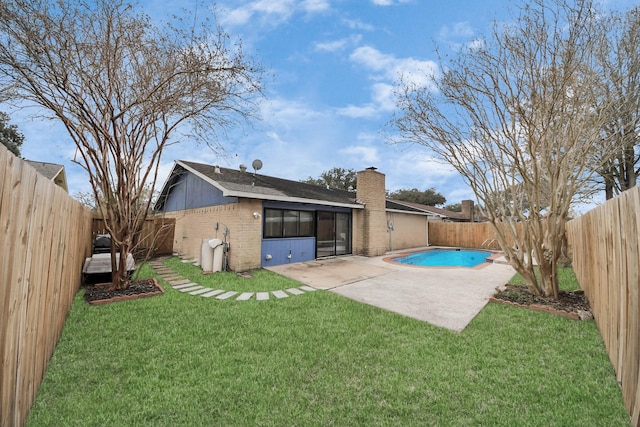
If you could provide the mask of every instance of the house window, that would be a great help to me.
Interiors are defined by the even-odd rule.
[[[270,209],[265,209],[264,216],[264,238],[277,238],[300,237],[310,237],[314,235],[314,217],[313,212],[292,210]]]

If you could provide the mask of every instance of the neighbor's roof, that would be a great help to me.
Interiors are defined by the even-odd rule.
[[[186,171],[191,172],[220,190],[224,196],[249,198],[266,200],[308,203],[331,206],[337,206],[355,208],[364,208],[363,204],[356,201],[356,193],[344,190],[336,189],[263,175],[247,171],[243,171],[187,161],[177,160],[161,191],[156,208],[161,211],[169,190],[179,177]]]
[[[387,199],[386,202],[386,209],[389,210],[405,211],[419,213],[426,213],[443,218],[447,218],[459,220],[468,220],[469,218],[461,213],[426,205],[410,202]]]
[[[63,165],[53,163],[43,162],[37,161],[27,160],[25,161],[35,168],[39,173],[43,175],[48,179],[52,181],[57,185],[68,191],[66,176]]]

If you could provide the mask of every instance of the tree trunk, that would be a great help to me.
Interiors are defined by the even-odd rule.
[[[117,259],[116,267],[114,270],[112,267],[112,282],[109,290],[123,290],[128,288],[130,282],[129,280],[127,266],[127,259],[130,251],[126,244],[120,246],[119,256]],[[112,266],[115,261],[115,255],[116,254],[112,253]]]
[[[607,175],[606,175],[602,178],[604,178],[605,190],[605,196],[606,200],[609,200],[613,198],[613,180],[611,176]]]

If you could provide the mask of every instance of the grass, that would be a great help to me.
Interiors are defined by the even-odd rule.
[[[571,291],[576,290],[580,288],[577,278],[576,279],[575,273],[571,267],[558,267],[557,271],[559,288],[561,290],[567,291]],[[521,286],[526,286],[526,283],[520,274],[516,273],[510,281],[509,284]],[[537,276],[539,277],[539,271],[536,266],[535,271]]]
[[[579,322],[542,313],[490,303],[461,334],[320,291],[280,300],[239,302],[215,301],[183,294],[170,288],[160,297],[89,307],[78,294],[26,425],[30,426],[84,426],[129,425],[160,426],[233,425],[287,426],[292,425],[402,425],[583,426],[590,425],[629,426],[629,419],[622,403],[621,392],[594,322]],[[280,283],[286,280],[265,270],[253,282]],[[142,275],[153,275],[148,266]]]
[[[278,290],[301,286],[300,283],[288,278],[273,274],[266,270],[261,269],[250,271],[251,278],[246,278],[232,272],[220,272],[213,274],[202,274],[202,270],[190,263],[183,263],[177,256],[166,260],[164,264],[183,277],[191,281],[210,288],[241,292],[261,292]],[[169,286],[166,282],[161,281],[163,287]]]

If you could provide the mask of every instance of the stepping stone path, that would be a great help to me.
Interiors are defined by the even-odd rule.
[[[244,292],[228,291],[221,289],[214,290],[188,280],[177,274],[173,270],[162,263],[162,259],[157,259],[150,262],[151,265],[161,278],[168,282],[175,289],[186,294],[208,298],[215,297],[216,300],[223,300],[234,299],[237,301],[247,301],[254,298],[258,301],[264,301],[272,299],[282,299],[291,296],[301,295],[318,290],[306,285],[295,288],[289,288],[285,290],[277,290],[269,292]]]

